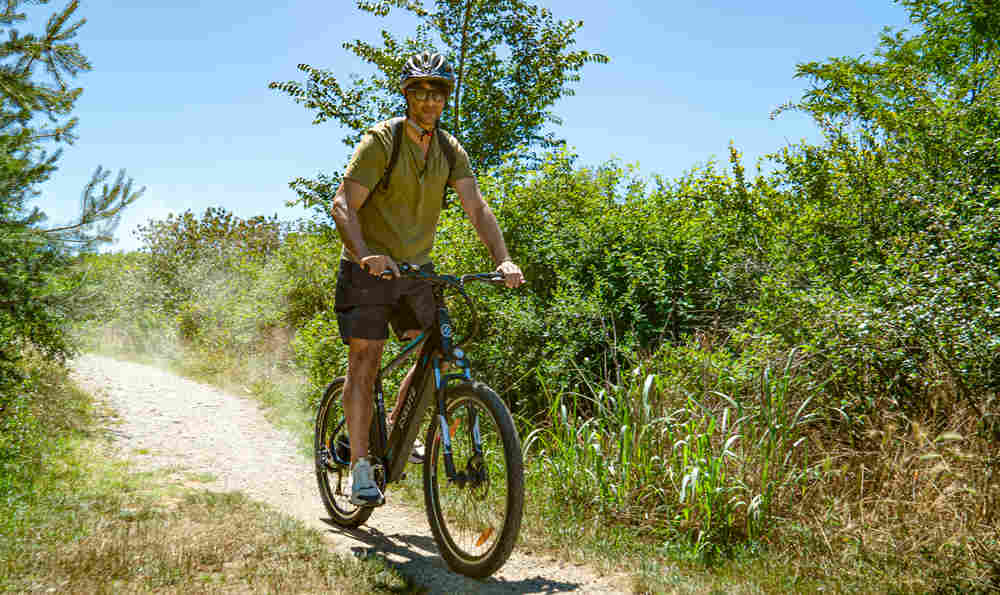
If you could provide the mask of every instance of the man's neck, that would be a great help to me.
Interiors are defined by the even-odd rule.
[[[423,125],[408,117],[406,118],[407,128],[407,133],[412,137],[410,138],[422,144],[429,142],[434,132],[434,127],[426,128]]]

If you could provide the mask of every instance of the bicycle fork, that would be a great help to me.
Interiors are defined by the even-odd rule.
[[[471,379],[469,364],[461,351],[456,349],[456,364],[463,369],[462,373],[441,375],[441,357],[436,357],[431,361],[435,377],[435,381],[437,408],[437,419],[440,431],[445,471],[449,481],[456,482],[461,486],[473,478],[465,471],[459,472],[456,468],[453,455],[451,436],[453,429],[448,424],[446,405],[444,397],[447,384],[450,380],[456,379],[467,380]],[[477,409],[471,408],[471,417],[468,421],[470,436],[472,440],[474,455],[469,459],[481,459],[483,452]]]

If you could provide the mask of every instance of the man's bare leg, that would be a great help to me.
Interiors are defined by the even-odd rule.
[[[395,404],[387,419],[387,429],[390,434],[398,417],[404,397],[409,389],[415,375],[417,364],[416,362],[406,375],[401,383]],[[420,331],[413,330],[404,334],[403,339],[408,341],[418,336]],[[441,372],[446,371],[449,367],[448,362],[441,362]]]
[[[416,370],[417,365],[416,362],[407,373],[400,385],[396,401],[394,406],[388,417],[387,424],[387,429],[390,434],[401,409],[401,405],[412,381]],[[420,334],[420,330],[412,330],[404,333],[402,337],[403,341],[411,341]]]
[[[377,340],[350,338],[349,345],[348,371],[343,394],[345,416],[347,422],[351,451],[351,466],[360,458],[368,455],[369,434],[373,413],[373,392],[374,382],[380,363],[385,340]]]

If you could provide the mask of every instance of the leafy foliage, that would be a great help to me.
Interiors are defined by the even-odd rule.
[[[0,9],[0,32],[6,36],[0,47],[0,192],[0,366],[6,366],[4,375],[12,374],[10,366],[24,346],[31,344],[53,358],[64,356],[71,350],[63,334],[67,315],[72,305],[70,288],[56,284],[52,278],[72,253],[92,249],[97,243],[108,240],[122,209],[138,198],[140,192],[132,191],[132,183],[121,172],[113,185],[106,184],[109,173],[99,167],[82,192],[80,217],[68,225],[44,228],[45,214],[30,202],[41,194],[40,186],[54,173],[60,152],[45,152],[46,143],[72,143],[77,120],[69,115],[82,89],[69,86],[69,79],[91,67],[72,40],[85,21],[75,21],[76,0],[51,15],[40,33],[23,33],[16,27],[26,19],[19,0],[9,0]],[[7,385],[0,384],[0,393],[7,391]]]
[[[82,89],[70,87],[70,79],[91,66],[72,40],[85,21],[73,19],[79,3],[75,0],[51,14],[39,33],[23,33],[20,27],[26,20],[21,0],[8,0],[0,5],[0,84],[0,497],[29,490],[32,477],[40,465],[42,433],[62,430],[65,425],[46,418],[44,398],[55,389],[39,380],[39,370],[46,374],[74,350],[66,331],[80,304],[79,279],[66,271],[73,255],[93,250],[99,243],[108,241],[122,210],[142,194],[132,189],[132,181],[121,171],[112,185],[107,183],[110,173],[99,166],[82,192],[79,217],[63,226],[45,227],[46,214],[30,203],[42,194],[41,186],[54,173],[61,151],[47,152],[46,147],[73,142],[77,120],[69,115]],[[29,3],[47,4],[44,0]]]
[[[800,65],[798,75],[812,79],[812,87],[794,108],[808,113],[824,126],[828,141],[824,146],[790,148],[775,156],[783,166],[777,184],[787,198],[778,244],[788,254],[808,254],[797,283],[815,287],[822,285],[855,297],[840,320],[827,320],[839,331],[825,334],[832,343],[826,349],[835,370],[871,369],[878,382],[880,396],[919,409],[930,406],[932,394],[947,385],[981,411],[1000,371],[1000,320],[995,296],[998,236],[996,212],[1000,195],[1000,94],[1000,44],[994,35],[1000,16],[989,1],[904,1],[921,33],[885,32],[873,59],[845,58]],[[871,385],[840,387],[871,402]]]
[[[189,210],[177,216],[171,214],[164,220],[151,220],[137,229],[136,234],[143,243],[142,251],[149,253],[150,282],[168,292],[164,305],[169,312],[175,312],[179,305],[189,299],[195,286],[203,280],[189,274],[192,263],[207,263],[211,268],[224,269],[235,267],[249,260],[263,261],[277,250],[282,232],[281,226],[275,217],[258,216],[244,220],[221,208],[209,207],[200,218]]]
[[[755,295],[754,283],[762,274],[753,238],[746,232],[748,215],[737,206],[750,191],[736,178],[711,163],[672,183],[660,182],[652,190],[629,169],[612,162],[596,168],[575,168],[571,155],[554,154],[538,169],[528,174],[514,161],[481,178],[483,192],[491,201],[514,260],[522,264],[530,284],[514,295],[483,295],[487,311],[497,312],[483,344],[472,349],[489,381],[501,391],[517,386],[511,400],[523,400],[529,411],[545,410],[545,390],[580,390],[581,374],[619,383],[621,371],[667,342],[683,342],[695,332],[731,328],[745,317],[741,305]],[[484,249],[460,212],[455,208],[444,214],[435,255],[440,267],[459,271],[487,269],[491,266]],[[510,343],[524,346],[516,362],[510,362]],[[733,151],[733,168],[739,172],[739,155]]]
[[[296,102],[315,112],[314,124],[335,120],[351,131],[342,141],[351,148],[358,140],[362,132],[378,121],[403,113],[406,104],[399,90],[399,79],[403,64],[411,55],[430,49],[444,54],[455,68],[457,84],[442,118],[443,125],[462,142],[475,169],[482,171],[500,164],[506,154],[516,150],[523,155],[531,155],[531,149],[562,144],[544,126],[560,121],[551,109],[559,98],[573,94],[572,85],[580,80],[579,72],[586,63],[608,63],[606,55],[573,49],[576,34],[583,21],[557,21],[549,11],[520,0],[485,2],[474,0],[436,0],[430,10],[420,1],[403,0],[375,1],[358,0],[358,9],[383,18],[395,9],[409,12],[418,22],[413,36],[402,39],[383,29],[381,47],[358,39],[343,43],[344,48],[374,68],[368,77],[353,76],[350,84],[345,84],[331,71],[300,63],[299,70],[307,75],[306,82],[271,82],[270,87],[288,95]],[[339,176],[320,176],[313,180],[299,178],[292,183],[304,205],[329,213],[328,203],[339,182]]]

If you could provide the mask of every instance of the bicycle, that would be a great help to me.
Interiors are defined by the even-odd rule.
[[[400,265],[401,278],[423,279],[432,283],[437,310],[436,324],[405,345],[400,353],[377,373],[374,388],[375,407],[369,441],[375,479],[384,494],[387,485],[405,478],[404,470],[424,415],[433,404],[434,414],[425,431],[423,473],[424,500],[430,528],[444,560],[452,570],[477,579],[491,575],[506,562],[517,540],[523,513],[523,465],[520,439],[507,406],[491,388],[472,379],[471,366],[461,347],[477,334],[479,324],[474,302],[464,288],[469,281],[495,283],[504,281],[502,273],[479,273],[460,276],[431,274],[409,264]],[[318,409],[315,428],[315,465],[321,498],[334,523],[345,528],[354,528],[367,521],[375,508],[354,506],[350,501],[350,451],[341,401],[345,377],[339,377],[327,386]],[[412,356],[417,355],[417,371],[404,398],[391,434],[387,431],[382,379]],[[443,297],[448,289],[463,297],[471,314],[470,330],[461,341],[454,341],[451,318]],[[443,363],[451,364],[461,371],[443,374]]]

